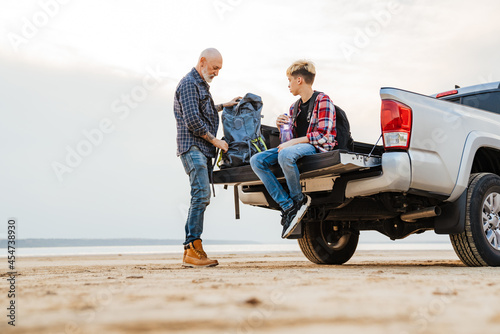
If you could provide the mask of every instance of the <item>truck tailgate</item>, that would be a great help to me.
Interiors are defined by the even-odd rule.
[[[329,176],[337,176],[346,173],[364,170],[382,165],[380,156],[371,156],[364,154],[335,150],[330,152],[320,153],[305,157],[296,162],[301,175],[301,180],[305,180],[311,178]],[[248,164],[247,166],[235,167],[214,171],[213,176],[214,184],[234,185],[238,185],[242,184],[247,185],[260,184],[261,182]],[[285,178],[279,165],[275,165],[270,169],[277,177],[279,181]]]

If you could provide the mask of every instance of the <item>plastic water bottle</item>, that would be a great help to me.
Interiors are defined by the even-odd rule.
[[[289,122],[284,124],[280,126],[280,131],[281,143],[287,142],[293,138],[291,122],[291,119],[289,119]],[[289,116],[286,114],[285,112],[285,116]]]

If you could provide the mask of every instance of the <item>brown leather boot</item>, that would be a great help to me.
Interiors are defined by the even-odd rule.
[[[201,240],[198,239],[188,244],[185,250],[185,254],[183,260],[183,267],[212,267],[218,265],[218,261],[209,259],[203,249],[202,246]]]

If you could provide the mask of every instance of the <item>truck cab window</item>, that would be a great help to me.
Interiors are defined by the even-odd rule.
[[[462,104],[480,109],[498,113],[500,114],[500,92],[489,92],[487,93],[479,94],[467,96],[462,97]]]

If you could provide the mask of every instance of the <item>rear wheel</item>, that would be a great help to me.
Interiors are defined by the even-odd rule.
[[[299,245],[303,253],[311,262],[319,264],[342,264],[346,262],[351,258],[355,251],[358,243],[359,235],[359,231],[354,231],[338,229],[334,222],[320,222],[308,221],[304,227],[304,236],[298,240]]]
[[[459,234],[449,235],[456,253],[463,263],[469,266],[500,266],[500,177],[494,174],[488,173],[477,173],[471,175],[467,192],[467,203],[466,212],[465,231]]]

